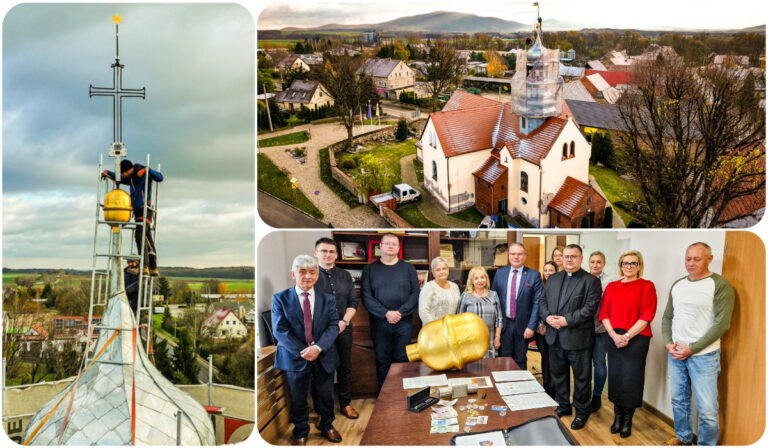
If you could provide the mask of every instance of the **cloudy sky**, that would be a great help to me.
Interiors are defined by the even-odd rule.
[[[724,29],[749,27],[766,24],[766,7],[763,1],[749,0],[716,1],[684,0],[618,0],[540,0],[542,18],[546,20],[555,19],[588,27],[643,28],[651,29],[659,27]],[[509,1],[489,0],[478,3],[461,0],[430,0],[417,2],[400,0],[379,2],[361,1],[293,0],[289,2],[266,2],[257,20],[259,29],[278,29],[289,26],[312,27],[331,23],[352,24],[379,23],[400,17],[427,13],[440,10],[475,14],[481,16],[491,16],[523,23],[532,23],[534,19],[533,1]]]
[[[2,267],[21,268],[90,268],[91,262],[99,154],[105,153],[112,139],[111,98],[87,96],[89,85],[110,87],[115,50],[113,14],[121,14],[120,55],[123,65],[123,88],[147,88],[147,99],[125,99],[123,110],[123,137],[130,160],[143,162],[150,152],[153,166],[160,162],[165,180],[160,186],[157,242],[160,266],[187,266],[198,267],[254,265],[254,23],[247,9],[231,4],[149,4],[117,5],[81,4],[20,4],[6,13],[2,39],[3,110],[2,159]],[[107,165],[115,160],[105,157]]]

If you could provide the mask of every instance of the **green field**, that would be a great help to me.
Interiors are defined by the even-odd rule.
[[[258,178],[257,188],[262,190],[286,202],[318,219],[322,218],[323,214],[304,194],[299,188],[292,189],[290,181],[287,175],[278,167],[263,152],[257,155],[258,161],[258,168],[257,172]]]
[[[395,211],[399,216],[408,222],[408,223],[417,228],[441,228],[443,227],[431,221],[426,217],[422,213],[415,204],[399,207]]]
[[[380,159],[391,178],[392,184],[383,186],[382,191],[389,191],[393,185],[401,182],[401,176],[400,159],[408,155],[416,154],[415,140],[407,140],[402,142],[390,143],[369,146],[358,154],[342,153],[337,162],[339,167],[343,167],[344,161],[348,160],[354,161],[357,167],[356,159],[360,159],[364,155],[372,155],[378,159]],[[345,173],[352,177],[359,172],[359,168],[349,169],[342,169]]]
[[[470,207],[461,211],[451,214],[449,216],[466,221],[479,225],[484,217],[484,215],[474,207]]]
[[[266,147],[287,145],[292,144],[296,144],[305,142],[310,139],[307,135],[306,131],[301,131],[273,137],[270,137],[258,140],[258,147],[262,148]]]
[[[631,202],[636,201],[639,197],[640,193],[637,186],[631,182],[620,177],[616,171],[606,167],[600,167],[590,164],[589,169],[589,173],[594,176],[597,182],[609,201],[614,204],[614,208],[624,222],[625,225],[629,225],[634,219],[631,215],[621,208],[615,206],[616,202],[622,201],[627,202]]]

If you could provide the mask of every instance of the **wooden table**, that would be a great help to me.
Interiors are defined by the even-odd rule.
[[[459,406],[468,404],[468,399],[473,398],[477,399],[476,404],[483,404],[487,407],[479,415],[488,415],[488,424],[473,426],[472,432],[509,428],[539,417],[554,415],[554,408],[541,408],[522,411],[508,412],[503,418],[498,412],[490,409],[491,405],[506,405],[495,387],[479,389],[478,393],[459,398],[454,407],[458,413],[459,433],[431,434],[431,412],[427,410],[417,414],[406,409],[406,396],[415,390],[403,390],[402,379],[406,378],[446,373],[448,378],[490,376],[493,381],[491,371],[520,370],[511,357],[478,360],[470,364],[460,371],[435,372],[421,362],[392,364],[376,403],[372,414],[361,441],[361,445],[449,445],[451,437],[458,434],[464,434],[463,425],[470,411],[460,411]],[[485,391],[486,399],[481,398]]]

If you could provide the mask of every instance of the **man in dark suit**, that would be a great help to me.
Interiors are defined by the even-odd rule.
[[[549,347],[550,370],[556,393],[555,398],[558,403],[556,414],[560,417],[573,413],[570,401],[570,367],[573,371],[574,383],[573,405],[576,409],[576,415],[571,425],[571,429],[580,429],[584,427],[589,416],[592,369],[592,351],[594,343],[594,316],[601,299],[601,284],[599,279],[581,268],[583,257],[581,248],[575,244],[569,244],[564,250],[564,270],[550,276],[545,285],[540,300],[539,311],[540,317],[546,324],[546,340]]]
[[[340,363],[334,341],[339,333],[338,318],[334,296],[313,289],[319,275],[317,260],[309,255],[299,255],[293,261],[291,275],[295,282],[295,286],[273,295],[271,313],[274,338],[278,341],[274,367],[284,371],[291,398],[290,416],[294,425],[293,445],[306,445],[309,432],[307,396],[311,381],[316,391],[315,407],[321,419],[316,425],[326,439],[335,443],[341,442],[341,435],[331,426],[334,419],[333,383],[334,372]]]
[[[511,244],[508,250],[509,266],[499,269],[495,275],[492,287],[499,297],[504,318],[501,336],[501,344],[499,355],[504,357],[511,356],[522,370],[527,370],[527,343],[534,335],[534,331],[538,325],[539,317],[538,312],[539,302],[542,292],[542,283],[540,273],[524,266],[527,256],[527,251],[522,244],[516,242]]]

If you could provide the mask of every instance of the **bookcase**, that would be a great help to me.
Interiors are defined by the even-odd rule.
[[[508,264],[506,249],[509,243],[517,240],[517,232],[498,230],[487,231],[333,231],[331,236],[339,245],[339,254],[337,266],[347,270],[352,274],[360,299],[360,279],[364,266],[378,259],[377,245],[384,233],[394,233],[400,239],[401,259],[412,264],[416,268],[422,285],[432,277],[429,271],[429,263],[434,257],[443,255],[449,262],[450,273],[449,279],[457,283],[462,290],[465,285],[470,268],[478,264],[484,265],[492,281],[497,268]],[[369,315],[361,299],[358,303],[358,309],[352,321],[353,330],[351,387],[353,397],[368,397],[377,395],[377,385],[373,347],[370,330]],[[422,325],[417,312],[414,311],[412,340],[414,343]]]

